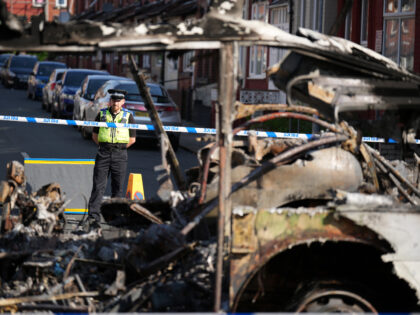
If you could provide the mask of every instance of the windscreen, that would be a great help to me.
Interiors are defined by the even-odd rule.
[[[38,70],[37,75],[44,76],[50,76],[53,71],[58,68],[65,68],[65,66],[64,65],[56,64],[40,64]]]
[[[37,61],[37,59],[36,58],[18,57],[13,57],[11,61],[10,67],[13,68],[30,68],[32,69]]]
[[[82,72],[68,72],[65,77],[64,85],[69,86],[80,86],[85,77],[92,73]]]
[[[9,57],[10,56],[4,55],[0,55],[0,66],[4,66],[4,65],[7,61]]]
[[[56,81],[57,81],[61,80],[64,74],[64,72],[60,72],[56,74]]]
[[[126,83],[128,84],[121,84],[116,87],[116,89],[120,89],[125,90],[127,91],[126,100],[127,101],[131,101],[144,102],[141,96],[137,87],[137,86],[138,85]],[[151,85],[147,85],[150,89],[150,93],[152,97],[153,102],[160,103],[170,103],[167,92],[160,87],[161,86]]]
[[[93,99],[95,94],[100,87],[107,81],[111,79],[109,78],[106,78],[102,79],[93,79],[89,80],[89,81],[86,92],[86,98],[90,100],[92,100]]]

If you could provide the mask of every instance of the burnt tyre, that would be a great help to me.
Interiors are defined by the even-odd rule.
[[[373,296],[375,295],[361,284],[353,284],[336,281],[313,281],[307,284],[303,284],[294,297],[295,301],[290,307],[289,310],[293,312],[330,313],[378,313],[378,309],[374,305],[378,303]]]

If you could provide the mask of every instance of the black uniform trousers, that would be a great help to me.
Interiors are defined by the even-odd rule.
[[[99,221],[100,219],[100,208],[103,196],[106,188],[109,175],[111,175],[111,197],[123,197],[124,186],[123,188],[127,166],[127,152],[126,148],[114,147],[111,145],[100,145],[99,149],[96,156],[94,170],[93,181],[93,185],[88,207],[89,211],[89,218]]]

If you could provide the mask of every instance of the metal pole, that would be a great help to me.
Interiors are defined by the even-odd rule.
[[[219,99],[218,103],[219,109],[219,127],[218,132],[219,154],[219,192],[218,201],[219,205],[218,222],[217,253],[216,275],[214,309],[215,313],[221,311],[221,305],[223,285],[223,275],[228,273],[223,272],[228,269],[223,265],[225,250],[225,239],[230,240],[230,223],[231,201],[230,195],[231,185],[231,161],[232,139],[232,129],[233,113],[237,81],[236,83],[238,67],[237,63],[238,59],[238,44],[230,42],[223,45],[220,50],[221,60],[220,64],[219,95]]]
[[[44,14],[45,22],[48,22],[49,21],[48,17],[49,19],[49,0],[45,0],[44,9]]]
[[[156,110],[154,103],[152,99],[143,74],[138,71],[137,65],[134,59],[133,55],[129,54],[130,62],[133,78],[137,84],[138,87],[153,125],[154,126],[154,130],[158,138],[164,137],[168,145],[168,157],[169,163],[173,172],[177,187],[180,191],[186,189],[186,183],[178,161],[169,139]]]

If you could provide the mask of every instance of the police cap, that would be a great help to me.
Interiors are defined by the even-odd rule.
[[[109,89],[108,92],[113,100],[120,100],[125,99],[125,95],[127,94],[127,91],[118,89]]]

